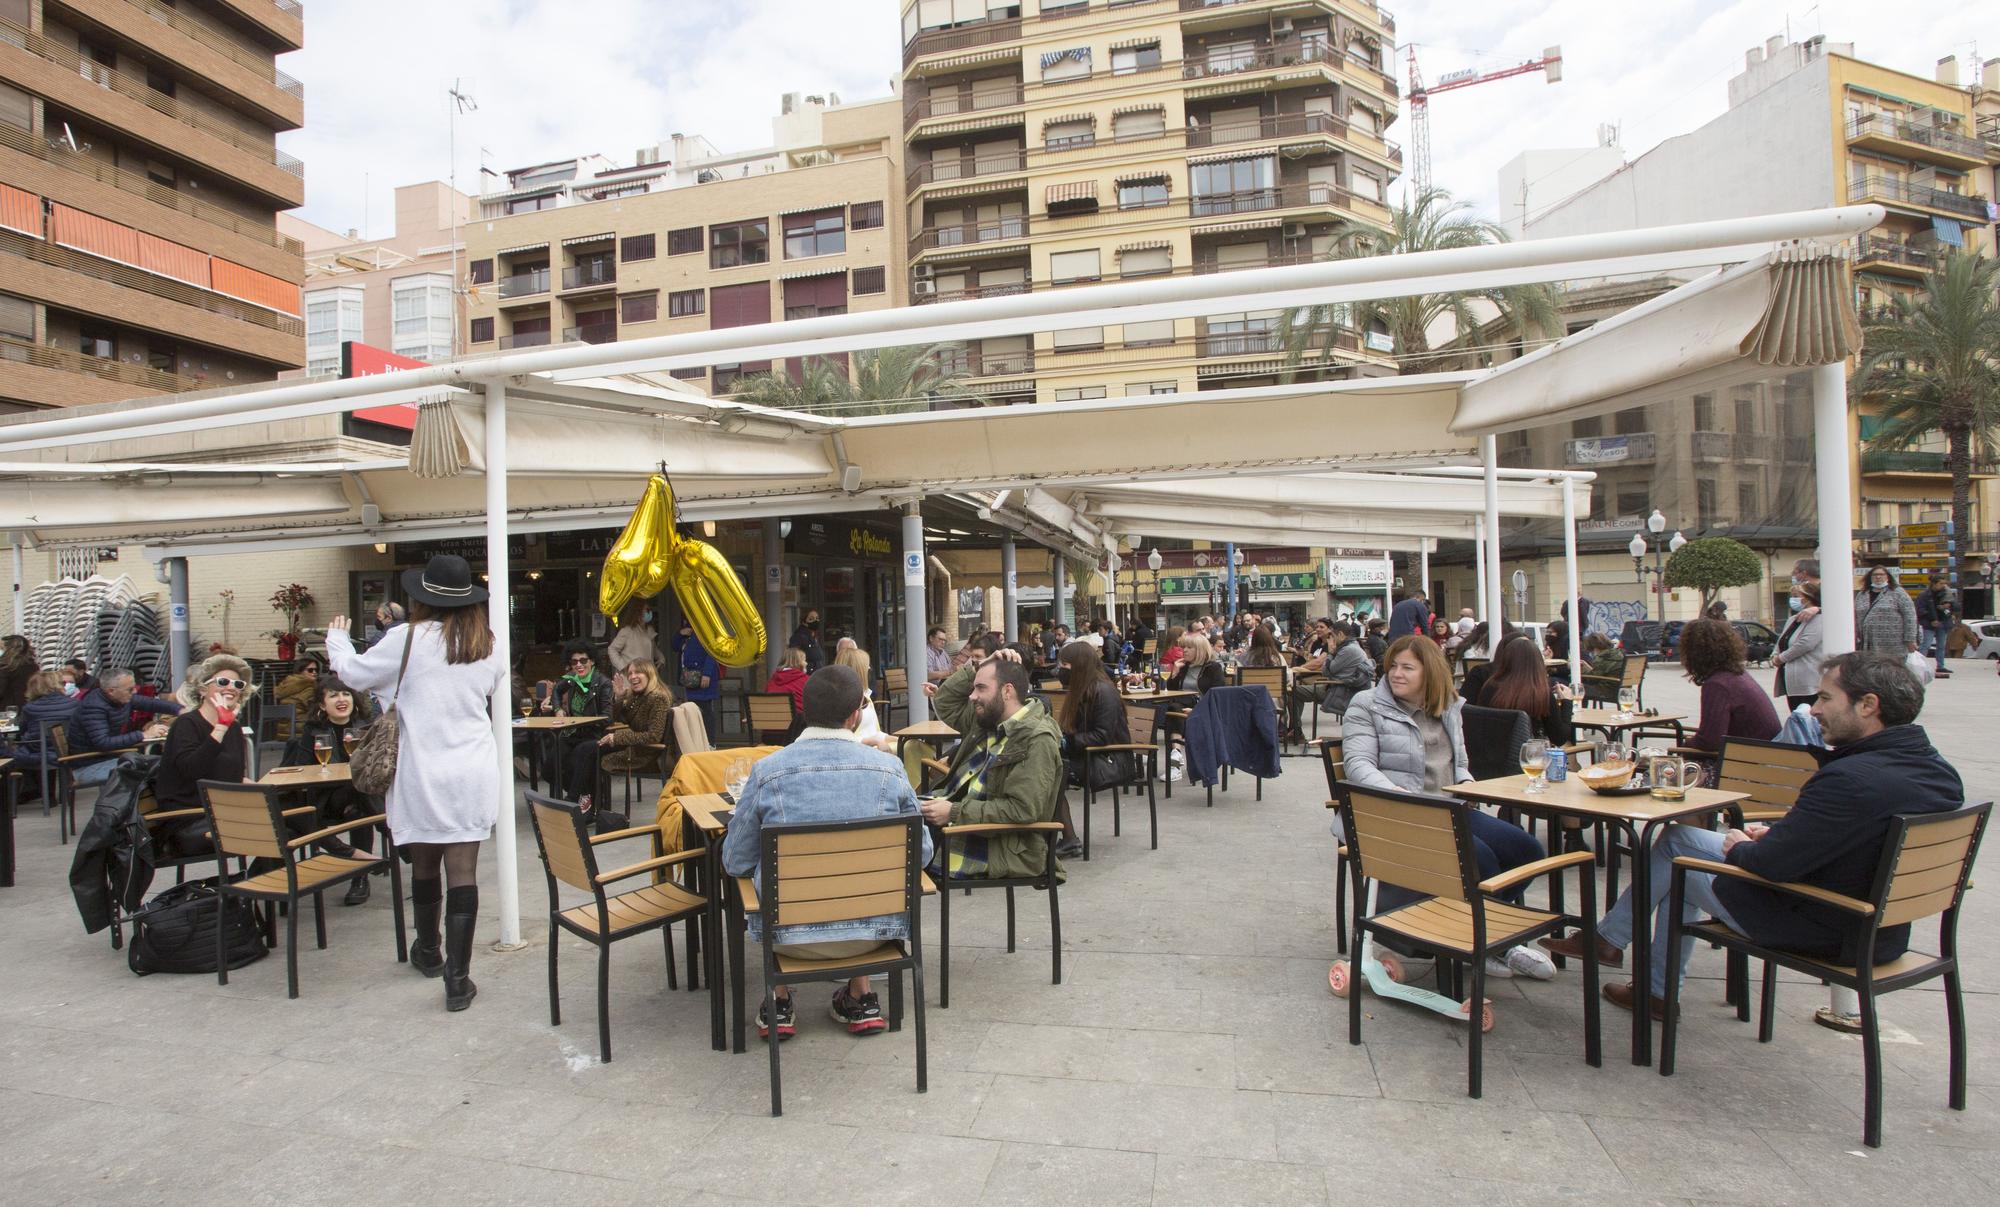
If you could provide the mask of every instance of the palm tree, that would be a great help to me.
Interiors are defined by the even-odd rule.
[[[879,414],[924,410],[934,396],[948,396],[962,404],[983,401],[962,387],[963,374],[952,362],[944,345],[899,347],[855,353],[852,378],[839,363],[823,357],[808,358],[797,379],[785,372],[759,374],[741,381],[733,396],[738,400],[776,408],[854,415]]]
[[[1324,357],[1334,351],[1337,337],[1350,326],[1363,331],[1385,329],[1392,338],[1401,374],[1440,371],[1469,356],[1481,337],[1494,334],[1496,313],[1500,334],[1524,339],[1558,335],[1562,329],[1557,292],[1548,285],[1527,285],[1449,294],[1424,294],[1339,305],[1318,305],[1290,310],[1280,317],[1278,340],[1287,351],[1287,376],[1313,351]],[[1393,212],[1393,230],[1386,235],[1372,228],[1350,227],[1338,236],[1327,257],[1334,259],[1475,247],[1509,240],[1502,228],[1477,216],[1466,203],[1454,200],[1445,189],[1431,188],[1407,197]],[[1431,342],[1433,332],[1448,332],[1447,342],[1434,349]]]
[[[1965,550],[1970,528],[1970,492],[1975,443],[1984,462],[1996,447],[1996,420],[2000,418],[2000,300],[1996,300],[2000,263],[1976,252],[1948,254],[1926,277],[1920,294],[1894,297],[1893,306],[1875,310],[1865,326],[1861,365],[1850,384],[1850,400],[1876,404],[1883,423],[1866,442],[1870,452],[1905,450],[1934,432],[1946,441],[1944,464],[1952,479],[1952,518],[1957,550]],[[1949,562],[1955,578],[1960,553],[1954,551]]]

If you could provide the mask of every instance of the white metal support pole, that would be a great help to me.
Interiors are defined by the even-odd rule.
[[[1060,551],[1050,550],[1053,578],[1053,592],[1052,625],[1061,625],[1067,627],[1069,622],[1067,600],[1067,563]]]
[[[17,535],[12,543],[13,601],[13,623],[12,632],[21,633],[26,630],[25,611],[25,594],[24,581],[25,573],[23,548]]]
[[[927,640],[926,579],[927,562],[924,545],[923,522],[919,505],[913,502],[906,505],[902,519],[902,564],[905,615],[904,634],[904,663],[907,672],[908,722],[913,725],[930,719],[927,697],[921,689],[927,678],[925,673]]]
[[[1384,550],[1383,556],[1385,567],[1384,590],[1384,610],[1382,614],[1383,620],[1387,623],[1394,608],[1394,591],[1395,583],[1393,553]]]
[[[1484,474],[1485,500],[1484,529],[1488,550],[1486,562],[1487,597],[1495,606],[1494,614],[1488,616],[1488,658],[1496,657],[1503,633],[1501,548],[1497,466],[1497,436],[1488,435],[1481,438],[1480,444]]]
[[[507,399],[505,382],[495,379],[485,384],[485,505],[487,568],[490,616],[494,637],[494,655],[502,668],[511,669],[510,571],[507,536],[508,505],[507,484]],[[500,797],[494,842],[499,898],[498,912],[500,929],[496,950],[508,951],[523,948],[520,924],[512,718],[512,699],[505,677],[490,703],[499,773]]]
[[[1429,575],[1430,571],[1429,559],[1433,538],[1423,538],[1419,554],[1419,587],[1423,592],[1433,611],[1436,611],[1438,601],[1431,599],[1431,591]]]
[[[1487,620],[1489,615],[1489,603],[1487,595],[1486,563],[1487,557],[1485,535],[1484,516],[1478,518],[1478,527],[1473,540],[1475,559],[1475,588],[1476,618],[1481,621]]]
[[[1582,670],[1581,649],[1582,632],[1585,622],[1580,612],[1580,590],[1576,543],[1575,482],[1566,477],[1562,482],[1565,589],[1569,613],[1568,656],[1572,689],[1580,695]]]
[[[1003,539],[1001,550],[1002,569],[1003,619],[1003,633],[1005,641],[1010,644],[1019,641],[1019,617],[1016,562],[1016,543],[1014,537],[1010,535]]]
[[[1852,541],[1851,446],[1849,439],[1846,367],[1844,360],[1812,369],[1812,384],[1822,612],[1822,649],[1829,655],[1853,652],[1856,646],[1853,600],[1854,574]],[[1836,1014],[1856,1016],[1860,1007],[1854,991],[1830,985],[1829,1008]]]

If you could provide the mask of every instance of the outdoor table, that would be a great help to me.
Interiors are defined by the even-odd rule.
[[[0,850],[0,887],[12,887],[15,882],[16,840],[14,819],[18,800],[18,788],[17,771],[11,758],[0,758],[0,777],[4,777],[7,785],[4,817],[0,822],[0,843],[4,843],[4,850]]]
[[[730,880],[721,873],[720,851],[734,807],[727,794],[691,794],[681,796],[684,840],[700,840],[704,851],[699,873],[703,879],[699,889],[709,897],[704,924],[708,939],[704,971],[710,991],[712,1049],[720,1051],[726,1048],[722,999],[722,896]],[[742,996],[739,971],[734,984],[734,1001],[737,1017],[734,1052],[745,1051],[741,1020]],[[730,957],[740,963],[740,940]],[[690,967],[689,974],[692,982],[694,969]]]
[[[351,765],[344,762],[332,762],[324,766],[312,765],[284,766],[273,768],[256,781],[259,785],[299,789],[342,783],[351,783]]]
[[[1573,722],[1576,727],[1600,730],[1615,740],[1621,733],[1665,725],[1674,729],[1677,743],[1684,737],[1683,722],[1689,719],[1685,713],[1658,712],[1652,715],[1637,713],[1622,719],[1614,708],[1576,708],[1573,713]]]
[[[913,723],[895,731],[892,735],[897,741],[896,756],[900,762],[903,758],[906,745],[911,740],[924,740],[941,741],[959,737],[959,731],[941,720],[929,719],[922,722]]]
[[[544,745],[549,756],[547,781],[551,789],[551,796],[565,797],[563,781],[563,760],[553,748],[553,736],[565,731],[609,720],[606,716],[564,716],[540,714],[524,718],[516,717],[511,723],[515,730],[527,732]]]
[[[1657,800],[1650,793],[1619,795],[1596,794],[1575,776],[1548,784],[1545,793],[1527,793],[1528,775],[1513,776],[1456,784],[1447,791],[1476,803],[1493,804],[1552,819],[1575,817],[1622,830],[1630,841],[1633,863],[1631,890],[1635,902],[1650,902],[1650,849],[1664,826],[1712,814],[1749,797],[1747,793],[1700,788],[1689,789],[1680,801]],[[1630,965],[1635,984],[1632,1059],[1634,1066],[1651,1064],[1650,924],[1640,919],[1636,910]]]

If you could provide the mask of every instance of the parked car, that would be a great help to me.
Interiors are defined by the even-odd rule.
[[[2000,620],[1967,621],[1966,623],[1976,636],[1976,640],[1966,648],[1964,656],[1968,657],[2000,660]]]
[[[1731,620],[1731,624],[1743,639],[1747,648],[1748,661],[1753,665],[1760,665],[1768,662],[1775,648],[1778,635],[1768,627],[1759,622],[1748,620]]]
[[[1625,622],[1616,643],[1625,655],[1652,658],[1661,657],[1663,627],[1660,622],[1649,620],[1631,620]]]

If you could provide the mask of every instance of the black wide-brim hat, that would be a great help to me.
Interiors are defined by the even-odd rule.
[[[489,597],[486,588],[474,582],[470,567],[465,559],[456,555],[440,554],[430,558],[424,568],[404,570],[401,581],[407,596],[435,608],[455,608],[483,602]]]

